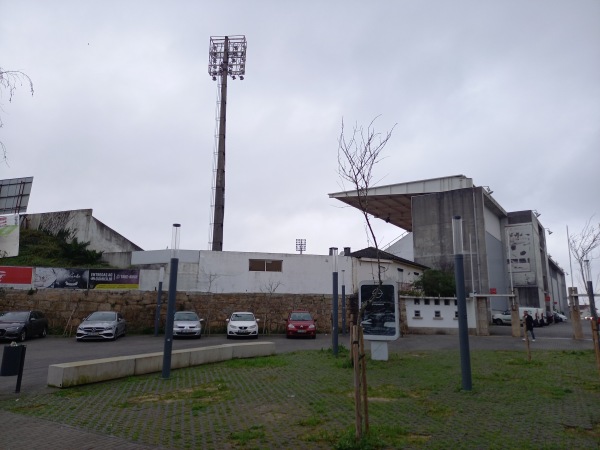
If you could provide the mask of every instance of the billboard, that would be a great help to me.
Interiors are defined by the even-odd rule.
[[[18,256],[19,252],[19,214],[0,215],[0,258]]]
[[[508,232],[509,254],[508,265],[509,263],[509,273],[512,275],[514,286],[535,286],[537,283],[535,258],[534,249],[533,228],[531,223],[526,224],[520,224],[507,227]]]
[[[36,267],[34,277],[34,288],[51,288],[74,289],[87,289],[88,285],[89,269],[71,268],[44,268]]]
[[[31,285],[33,278],[33,267],[20,267],[4,266],[0,266],[0,285]]]
[[[396,284],[376,284],[371,281],[362,281],[359,286],[359,308],[362,310],[364,304],[364,309],[361,319],[361,325],[363,329],[364,340],[395,340],[400,337],[400,330],[398,306],[398,298],[396,294]]]
[[[89,274],[89,289],[139,289],[139,270],[131,269],[90,269]]]

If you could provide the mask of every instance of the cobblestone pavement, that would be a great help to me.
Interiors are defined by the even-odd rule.
[[[98,449],[109,450],[113,449],[128,450],[161,449],[165,447],[151,447],[135,443],[113,436],[100,434],[38,418],[34,418],[5,411],[0,411],[0,450],[50,449],[59,448],[65,450],[89,450]],[[584,340],[574,340],[568,337],[567,324],[560,324],[536,332],[537,341],[531,345],[544,350],[585,350],[593,348],[591,337],[587,332]],[[458,336],[424,336],[410,335],[389,343],[389,352],[428,350],[438,350],[448,348],[457,348]],[[470,349],[475,350],[513,350],[522,349],[525,343],[518,338],[510,337],[510,327],[494,327],[493,335],[485,337],[470,336]],[[305,343],[307,349],[331,348],[329,337],[320,334],[319,339]],[[278,352],[284,352],[293,350],[282,336],[264,336],[264,340],[274,341]],[[0,397],[6,399],[8,395],[14,395],[15,401],[19,401],[19,396],[28,394],[8,394],[5,388]],[[342,336],[339,341],[340,345],[346,345],[346,337]],[[36,389],[37,393],[53,389],[45,387]]]

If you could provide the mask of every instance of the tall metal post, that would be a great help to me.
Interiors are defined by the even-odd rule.
[[[342,287],[341,285],[342,291],[341,295],[342,317],[342,329],[341,331],[345,336],[346,332],[346,306],[345,285],[345,270],[342,270]]]
[[[157,304],[155,314],[155,322],[154,337],[158,336],[160,319],[160,314],[162,303],[162,291],[164,276],[164,267],[160,267],[159,272],[159,279],[157,293]]]
[[[332,277],[333,284],[332,287],[332,321],[331,325],[332,341],[332,347],[333,353],[337,358],[338,352],[338,285],[337,252],[337,248],[332,247],[329,252],[332,257],[333,268]]]
[[[245,36],[217,36],[210,39],[208,72],[215,81],[218,77],[220,81],[219,119],[218,126],[217,160],[215,168],[213,225],[211,237],[211,247],[213,251],[223,251],[223,238],[225,191],[225,151],[227,96],[227,87],[228,75],[235,79],[237,75],[243,81],[245,73],[246,51],[246,41]]]
[[[165,336],[162,371],[162,378],[167,379],[170,375],[172,350],[173,331],[177,287],[178,264],[179,230],[180,224],[173,224],[172,251],[172,257],[170,261],[169,288],[168,296],[167,317],[165,328]]]
[[[462,388],[467,391],[472,389],[468,327],[464,275],[463,237],[462,232],[462,221],[460,216],[453,216],[453,234],[454,252],[455,274],[456,290],[458,313],[459,335],[461,363],[462,381]]]

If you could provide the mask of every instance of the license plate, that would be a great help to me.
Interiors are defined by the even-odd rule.
[[[297,330],[298,333],[306,333],[306,331],[304,330]]]

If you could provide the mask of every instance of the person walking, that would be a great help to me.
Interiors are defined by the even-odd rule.
[[[527,332],[531,333],[532,341],[535,342],[535,337],[533,327],[534,329],[534,321],[532,317],[527,310],[524,312],[525,332],[525,338],[522,339],[525,341],[527,336]]]

